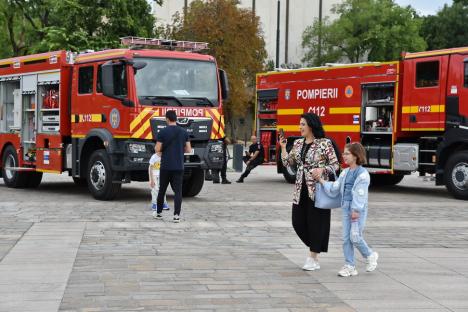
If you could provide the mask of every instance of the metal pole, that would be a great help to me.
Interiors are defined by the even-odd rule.
[[[290,0],[286,0],[286,16],[285,35],[285,62],[286,64],[289,62],[288,59],[288,53],[289,45],[288,47],[289,35],[289,8]]]
[[[318,57],[318,60],[321,60],[322,39],[322,10],[323,0],[319,0],[319,21],[318,40],[318,49],[317,53]],[[316,65],[320,65],[322,64],[318,64]]]
[[[279,62],[280,44],[280,0],[278,0],[277,3],[277,28],[276,47],[276,68],[279,68]]]
[[[253,15],[255,15],[256,9],[256,1],[254,0],[252,0],[252,9]]]

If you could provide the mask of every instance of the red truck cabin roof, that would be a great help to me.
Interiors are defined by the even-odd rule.
[[[107,50],[96,52],[81,54],[76,58],[75,63],[80,64],[91,62],[107,60],[119,58],[123,58],[132,59],[136,57],[146,57],[169,58],[173,58],[193,60],[197,60],[214,62],[215,58],[211,56],[195,53],[190,53],[177,51],[144,49],[140,50],[124,49],[114,49],[112,50]]]

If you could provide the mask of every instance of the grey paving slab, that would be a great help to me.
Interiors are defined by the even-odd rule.
[[[291,202],[292,186],[285,183],[272,166],[254,169],[244,184],[216,185],[208,183],[196,198],[184,199],[181,224],[170,223],[171,212],[165,212],[163,223],[152,220],[149,209],[150,194],[146,183],[125,184],[115,202],[100,202],[92,199],[85,188],[77,188],[67,176],[44,175],[44,183],[37,189],[26,191],[6,188],[0,181],[0,259],[11,252],[31,226],[42,223],[85,223],[86,227],[59,307],[60,311],[274,311],[424,311],[464,311],[468,305],[458,294],[465,289],[464,277],[468,275],[465,261],[468,248],[468,208],[465,202],[455,200],[441,187],[422,182],[416,176],[406,177],[399,186],[371,190],[369,219],[366,233],[369,243],[381,253],[379,270],[370,275],[363,272],[354,280],[343,280],[336,277],[336,271],[342,264],[340,210],[333,211],[329,252],[321,256],[322,269],[318,272],[303,272],[300,268],[307,252],[291,227]],[[39,283],[55,264],[60,270],[61,258],[71,257],[66,252],[40,267],[44,257],[38,255],[31,264],[26,261],[28,253],[18,253],[23,258],[16,263],[26,268],[22,274],[17,273],[18,285],[14,287],[8,282],[0,282],[0,291],[14,295],[16,289],[28,289],[28,279]],[[47,233],[35,231],[36,240],[27,247],[47,248],[44,238]],[[63,285],[49,283],[40,285],[36,292],[55,291]],[[430,280],[439,278],[452,286],[438,292],[435,284]],[[399,279],[406,278],[408,284],[405,289]],[[386,293],[396,300],[387,304]],[[35,308],[26,301],[23,310]],[[235,180],[238,174],[228,173],[230,179]],[[363,271],[364,263],[359,259],[359,270]],[[168,202],[172,205],[173,198],[170,190]],[[74,247],[73,242],[63,241],[69,247]],[[43,300],[45,307],[54,301]],[[59,230],[54,236],[63,236]],[[52,272],[49,278],[58,278]]]
[[[61,222],[59,223],[38,223],[33,225],[9,251],[0,263],[0,311],[57,311],[60,305],[84,230],[86,224],[75,222]]]

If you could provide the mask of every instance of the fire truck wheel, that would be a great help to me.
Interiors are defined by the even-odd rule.
[[[73,181],[75,184],[76,185],[80,187],[86,187],[88,185],[87,180],[88,179],[84,178],[73,177]]]
[[[18,157],[16,151],[13,146],[10,145],[6,147],[3,156],[2,163],[3,165],[2,170],[2,174],[4,182],[8,187],[15,188],[22,188],[27,186],[28,172],[24,172],[11,170],[8,170],[8,168],[13,167],[19,167]]]
[[[31,188],[36,188],[40,185],[43,175],[43,173],[41,172],[29,172],[28,175],[27,180],[26,187]]]
[[[404,177],[404,175],[400,175],[396,174],[392,175],[386,174],[371,174],[371,186],[390,186],[395,185],[402,181]]]
[[[296,179],[296,172],[297,172],[296,168],[291,166],[281,168],[283,169],[283,175],[285,179],[288,183],[294,184]]]
[[[182,193],[183,197],[193,197],[199,194],[203,186],[205,178],[204,177],[204,170],[198,168],[194,168],[191,173],[189,177],[183,181]]]
[[[87,173],[87,178],[88,188],[93,196],[95,198],[99,200],[113,200],[121,188],[121,184],[117,183],[112,183],[112,172],[108,155],[104,149],[100,149],[95,151],[92,153],[88,164]]]
[[[468,151],[460,151],[451,156],[448,160],[446,164],[444,172],[445,184],[447,188],[452,194],[455,198],[468,200]]]

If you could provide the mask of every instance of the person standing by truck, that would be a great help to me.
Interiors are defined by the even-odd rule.
[[[184,153],[191,153],[191,145],[189,141],[189,137],[187,131],[177,125],[177,116],[175,111],[169,110],[165,114],[167,126],[157,134],[156,152],[161,153],[160,184],[157,201],[157,213],[153,216],[157,219],[162,219],[162,212],[165,194],[169,183],[174,192],[174,214],[173,221],[177,223],[180,222],[180,216],[182,200],[182,190],[184,167]]]
[[[227,173],[227,164],[229,157],[228,145],[230,141],[227,137],[223,137],[221,141],[222,141],[223,145],[223,165],[221,169],[222,170],[214,169],[212,171],[212,179],[214,184],[219,184],[220,182],[220,175],[221,177],[221,183],[224,184],[231,184],[231,183],[227,178],[226,171]]]
[[[252,143],[249,147],[249,150],[243,158],[243,159],[247,166],[244,172],[236,182],[239,183],[243,183],[245,178],[248,176],[253,169],[264,162],[264,150],[263,145],[259,142],[257,141],[257,137],[252,135],[251,139]]]
[[[321,269],[318,260],[318,255],[322,252],[327,252],[329,240],[331,214],[329,210],[316,208],[314,203],[315,195],[315,189],[317,181],[314,177],[314,173],[321,176],[324,174],[334,174],[339,168],[339,163],[331,141],[325,137],[325,133],[320,119],[316,114],[310,113],[306,113],[301,116],[299,129],[300,128],[302,138],[296,139],[289,154],[286,149],[287,141],[285,137],[280,134],[281,156],[283,166],[297,165],[297,170],[295,188],[293,196],[292,219],[293,228],[298,236],[309,249],[311,255],[306,258],[303,270],[311,271]]]

